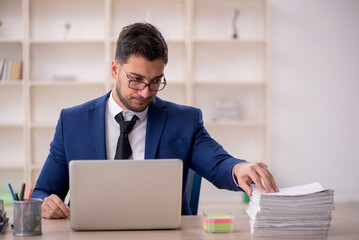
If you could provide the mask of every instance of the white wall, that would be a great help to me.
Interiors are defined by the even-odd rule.
[[[335,189],[335,200],[340,201],[359,201],[359,46],[359,0],[270,0],[271,12],[271,84],[271,127],[272,135],[271,158],[272,162],[271,167],[280,187],[302,184],[318,181],[325,187]]]

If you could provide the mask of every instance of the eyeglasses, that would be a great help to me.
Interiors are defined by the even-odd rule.
[[[128,75],[124,72],[123,68],[120,63],[116,60],[125,76],[128,81],[129,84],[128,85],[129,88],[135,90],[142,90],[146,88],[148,86],[150,91],[156,92],[164,89],[167,83],[166,84],[166,80],[164,76],[162,76],[151,81],[152,82],[148,84],[142,81],[143,77],[128,77]]]

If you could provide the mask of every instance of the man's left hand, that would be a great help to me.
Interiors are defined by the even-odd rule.
[[[268,169],[267,165],[262,162],[257,162],[253,163],[249,162],[242,162],[235,165],[233,170],[234,172],[234,176],[238,184],[248,195],[250,198],[252,195],[252,189],[249,184],[253,181],[261,192],[266,193],[271,192],[271,193],[275,192],[279,192],[279,190],[272,175]],[[261,184],[263,179],[264,184],[265,185]]]

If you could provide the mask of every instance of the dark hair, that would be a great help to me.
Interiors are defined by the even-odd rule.
[[[119,35],[115,56],[115,59],[122,63],[127,63],[128,59],[132,56],[141,56],[151,61],[162,58],[167,65],[168,60],[168,50],[167,45],[162,35],[158,29],[154,26],[148,23],[135,23],[124,27]]]

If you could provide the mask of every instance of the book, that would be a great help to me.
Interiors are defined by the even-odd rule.
[[[11,63],[10,75],[9,80],[20,80],[22,76],[21,77],[22,73],[22,61],[20,60],[12,60]]]
[[[19,80],[23,79],[22,78],[22,60],[14,60],[4,59],[0,59],[0,81]]]
[[[4,71],[5,61],[7,60],[3,59],[0,59],[0,81],[2,81],[2,76]]]
[[[9,69],[9,64],[10,64],[9,60],[5,59],[4,59],[2,72],[1,81],[7,81],[8,79],[9,71],[8,73]]]
[[[324,189],[318,182],[294,187],[280,189],[278,193],[261,193],[255,185],[252,186],[253,193],[246,211],[250,218],[250,226],[252,236],[294,237],[326,237],[331,221],[331,215],[334,208],[334,190],[328,189]]]

